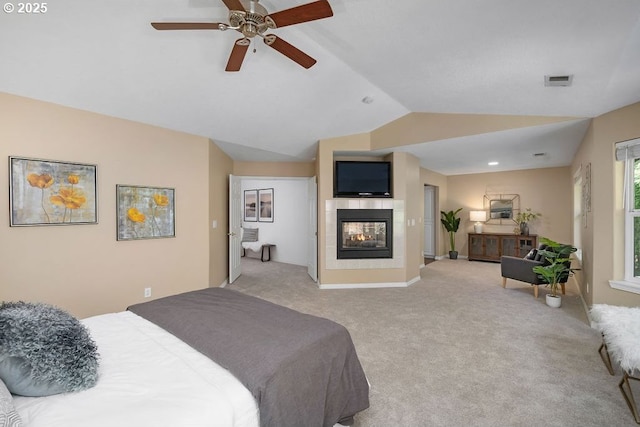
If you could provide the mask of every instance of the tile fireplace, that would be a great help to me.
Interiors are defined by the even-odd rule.
[[[393,209],[337,209],[337,259],[392,258],[393,226]]]

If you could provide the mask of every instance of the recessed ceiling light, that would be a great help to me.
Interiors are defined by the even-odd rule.
[[[496,161],[495,161],[488,162],[488,165],[491,166],[495,166],[499,164],[500,163]]]

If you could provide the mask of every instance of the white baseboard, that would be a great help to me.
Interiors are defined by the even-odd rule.
[[[354,289],[377,288],[391,288],[408,287],[413,284],[420,280],[420,276],[415,277],[407,282],[391,282],[369,283],[358,283],[336,284],[322,284],[318,283],[319,289]]]
[[[437,256],[433,259],[438,260],[449,259],[448,255],[444,255],[440,256]],[[458,254],[458,259],[466,259],[469,257],[467,256]]]
[[[228,282],[228,278],[224,280],[222,284],[219,285],[219,287],[223,288],[227,286],[229,284]]]

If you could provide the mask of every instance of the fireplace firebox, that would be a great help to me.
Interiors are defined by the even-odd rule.
[[[337,259],[346,259],[387,258],[392,258],[392,249],[393,235],[392,231],[393,209],[337,209]]]

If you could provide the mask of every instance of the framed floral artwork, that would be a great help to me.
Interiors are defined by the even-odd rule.
[[[35,226],[97,224],[97,170],[96,165],[9,156],[9,182],[10,226]]]
[[[244,221],[249,222],[254,222],[258,220],[257,214],[258,190],[244,190],[244,213],[243,217]]]
[[[169,188],[122,185],[116,185],[117,214],[117,240],[133,240],[175,237],[175,189]]]
[[[274,222],[274,216],[273,207],[274,191],[273,187],[268,189],[262,189],[258,190],[259,205],[258,218],[258,222]]]

